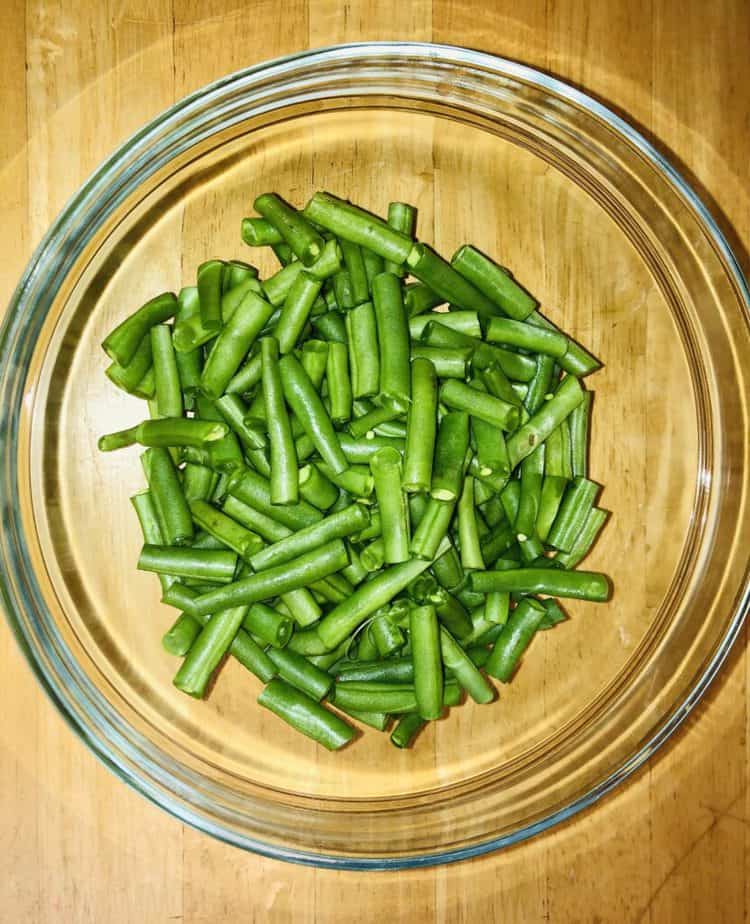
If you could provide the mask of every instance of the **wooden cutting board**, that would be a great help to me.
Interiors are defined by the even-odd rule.
[[[36,684],[5,624],[0,627],[3,707],[0,711],[0,921],[52,924],[186,922],[452,922],[527,924],[534,922],[745,922],[748,912],[747,844],[749,819],[745,634],[706,699],[660,755],[602,804],[545,836],[500,854],[445,868],[382,874],[335,873],[291,866],[249,855],[185,828],[132,792],[101,766],[62,721]],[[23,267],[52,218],[93,168],[129,134],[176,99],[229,71],[302,48],[367,39],[431,40],[474,47],[532,64],[586,89],[641,126],[695,183],[721,223],[747,271],[750,216],[747,169],[750,140],[750,6],[746,0],[611,0],[607,3],[566,0],[387,0],[340,3],[324,0],[4,0],[0,6],[3,46],[0,56],[0,197],[4,218],[0,305],[5,304]]]

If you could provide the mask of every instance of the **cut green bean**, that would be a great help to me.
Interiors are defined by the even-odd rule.
[[[172,341],[172,332],[169,326],[162,324],[158,324],[151,327],[150,334],[152,357],[155,379],[155,392],[157,408],[160,416],[179,418],[183,412],[183,399],[176,359]]]
[[[237,564],[236,552],[225,550],[197,549],[191,548],[146,544],[142,548],[137,565],[139,570],[168,574],[176,577],[187,578],[215,583],[227,583],[233,580]]]
[[[297,625],[303,629],[316,623],[322,615],[322,610],[308,588],[301,587],[281,594],[279,607],[285,607]]]
[[[337,500],[339,496],[339,488],[325,477],[316,466],[307,464],[299,470],[299,490],[303,499],[321,511],[327,511]]]
[[[534,377],[530,383],[523,402],[528,414],[533,414],[541,408],[551,392],[554,391],[553,378],[556,362],[553,356],[539,354],[537,358],[537,367]]]
[[[381,535],[363,548],[360,555],[361,562],[366,571],[371,572],[377,571],[381,569],[385,562],[385,541]]]
[[[356,438],[344,432],[339,432],[339,440],[343,453],[351,465],[362,464],[367,464],[379,450],[388,447],[393,448],[403,453],[405,449],[404,439],[377,435],[369,430],[363,437]]]
[[[186,613],[182,613],[162,638],[162,647],[170,654],[180,657],[184,657],[201,631],[201,624]]]
[[[451,261],[452,267],[496,304],[508,316],[518,321],[522,321],[534,311],[537,302],[515,282],[509,272],[495,263],[471,245],[463,245],[454,255]]]
[[[485,606],[485,616],[488,621],[494,624],[503,625],[507,622],[509,614],[510,594],[507,592],[493,592],[487,594]]]
[[[306,325],[313,305],[320,291],[322,282],[309,274],[303,271],[296,278],[284,302],[281,314],[274,330],[274,336],[278,340],[279,350],[282,355],[289,353],[294,349]]]
[[[601,367],[600,361],[573,340],[568,337],[568,348],[565,354],[558,359],[559,366],[569,374],[579,377],[583,377],[595,371]],[[558,330],[552,323],[537,311],[528,316],[527,323],[531,325],[554,331]]]
[[[319,390],[322,384],[327,369],[327,365],[329,346],[325,341],[315,340],[308,340],[303,346],[300,352],[300,361],[312,384],[315,389]]]
[[[407,434],[404,458],[403,487],[408,492],[429,491],[432,480],[433,458],[437,427],[437,380],[434,366],[429,360],[416,358],[411,362],[411,386],[412,398],[407,417]]]
[[[325,244],[324,238],[312,227],[303,214],[290,206],[274,193],[265,193],[254,200],[254,208],[273,225],[298,259],[306,266],[313,264],[319,257]]]
[[[608,515],[606,511],[594,507],[589,513],[583,526],[576,538],[572,548],[569,552],[560,552],[554,559],[564,567],[570,569],[574,568],[587,554],[604,524]]]
[[[548,401],[507,439],[507,446],[510,460],[513,467],[529,455],[539,443],[544,442],[554,429],[561,424],[582,401],[585,393],[576,377],[568,375],[562,382],[552,398]]]
[[[326,709],[313,699],[281,680],[275,678],[267,685],[258,698],[258,703],[273,712],[301,733],[321,744],[329,750],[337,750],[349,743],[355,735],[355,730],[338,716]]]
[[[248,610],[243,621],[244,628],[250,633],[275,648],[282,648],[288,643],[294,628],[293,621],[288,617],[283,615],[271,607],[261,603],[254,603]]]
[[[581,477],[586,478],[588,474],[588,438],[592,397],[592,392],[586,391],[582,400],[571,413],[567,420],[570,439],[572,477]]]
[[[522,543],[532,536],[536,534],[537,521],[540,506],[545,454],[545,443],[540,443],[532,453],[523,460],[520,467],[521,473],[521,488],[515,522],[514,524],[518,540]]]
[[[102,436],[98,442],[98,448],[102,451],[111,451],[138,443],[143,446],[156,448],[177,447],[192,447],[203,449],[213,442],[219,441],[227,435],[228,429],[226,425],[220,422],[179,417],[177,418],[160,418],[153,420],[147,420],[130,429]]]
[[[260,430],[246,423],[249,408],[237,394],[227,394],[217,399],[214,403],[214,407],[218,413],[226,422],[238,438],[244,449],[251,452],[258,449],[263,449],[266,445],[266,438]]]
[[[247,528],[255,532],[268,542],[274,542],[292,534],[293,530],[230,494],[223,500],[223,509],[225,513]]]
[[[251,291],[245,297],[229,321],[219,334],[209,354],[202,372],[201,381],[201,389],[208,397],[217,398],[224,392],[235,374],[239,369],[245,357],[273,310],[270,304]]]
[[[195,500],[206,500],[211,497],[219,475],[206,466],[189,463],[184,466],[182,484],[183,492],[188,503]]]
[[[414,206],[400,202],[391,202],[388,207],[387,220],[389,225],[396,230],[410,237],[414,236],[416,224],[417,211]],[[385,264],[385,271],[393,273],[400,277],[404,277],[407,273],[402,263],[393,262],[388,260]]]
[[[368,301],[370,292],[366,270],[361,249],[358,244],[342,239],[340,244],[343,255],[344,264],[349,275],[351,296],[353,303],[352,307]]]
[[[329,344],[327,360],[326,377],[331,405],[330,414],[332,421],[339,424],[344,423],[350,419],[352,414],[352,389],[349,371],[348,349],[345,343],[333,342]]]
[[[419,358],[426,359],[432,362],[439,378],[455,378],[463,381],[467,378],[471,352],[470,348],[432,347],[420,344],[412,344],[411,357],[413,361]]]
[[[413,743],[417,735],[424,727],[428,723],[417,713],[409,713],[401,715],[389,739],[393,745],[401,749],[409,748]]]
[[[255,277],[249,277],[238,285],[223,294],[221,300],[221,314],[223,323],[226,324],[231,320],[240,305],[245,299],[248,293],[251,292],[259,296],[263,297],[263,290],[261,285]],[[274,319],[272,314],[266,323],[270,323]],[[180,317],[178,313],[178,322]]]
[[[452,636],[444,626],[440,628],[440,644],[442,659],[446,669],[449,669],[460,685],[464,688],[474,701],[480,704],[487,704],[495,698],[495,691],[474,664],[464,649]]]
[[[313,327],[322,338],[330,343],[335,342],[347,345],[348,339],[344,316],[340,311],[334,310],[320,315],[312,319],[312,323]]]
[[[409,559],[410,532],[408,506],[402,488],[401,455],[396,449],[386,448],[379,451],[373,458],[370,463],[381,520],[381,526],[384,543],[384,561],[390,564],[402,562]]]
[[[262,548],[264,544],[260,536],[243,526],[212,506],[204,500],[192,500],[189,504],[194,522],[212,536],[237,553],[243,560],[248,561],[255,552]]]
[[[146,449],[142,457],[151,495],[161,529],[164,543],[168,545],[187,545],[193,538],[192,517],[182,489],[180,479],[169,452],[161,447]]]
[[[343,473],[348,467],[330,418],[320,397],[315,390],[309,377],[295,356],[290,354],[280,359],[279,368],[284,395],[286,401],[312,440],[324,461],[337,474]]]
[[[411,319],[444,304],[446,300],[424,284],[419,282],[408,284],[404,290],[404,301],[407,317]]]
[[[286,298],[299,273],[303,270],[303,265],[299,262],[293,262],[284,266],[273,275],[262,283],[262,289],[266,299],[276,307],[282,306]]]
[[[407,258],[407,263],[412,274],[445,300],[465,310],[477,311],[482,318],[491,318],[502,313],[500,309],[478,289],[433,250],[423,244],[415,244]]]
[[[435,719],[440,716],[443,706],[443,671],[441,649],[440,628],[434,606],[429,605],[415,608],[410,612],[410,635],[412,647],[411,655],[413,664],[414,686],[418,711],[423,719]]]
[[[342,246],[334,239],[326,241],[320,254],[315,262],[306,267],[306,272],[319,280],[323,281],[334,275],[341,270],[343,257]]]
[[[559,359],[566,354],[568,346],[568,338],[556,331],[510,319],[497,317],[489,320],[485,334],[487,341],[519,348],[539,354],[544,354]]]
[[[269,658],[274,664],[281,679],[319,702],[329,691],[333,684],[333,677],[325,671],[314,666],[302,655],[293,651],[270,647],[266,652]]]
[[[167,292],[156,297],[147,302],[133,314],[128,317],[102,341],[102,347],[111,360],[122,367],[127,367],[133,359],[143,339],[148,335],[151,328],[168,320],[176,313],[178,306],[177,299],[173,293]]]
[[[266,218],[250,217],[242,218],[241,227],[241,235],[243,242],[250,246],[256,247],[282,243],[284,239],[279,231]]]
[[[385,271],[385,262],[382,257],[365,247],[362,247],[361,250],[369,291],[372,292],[372,282],[377,275]]]
[[[349,361],[354,399],[378,394],[380,380],[380,365],[375,312],[372,304],[367,302],[348,312],[345,317],[345,323],[349,347]]]
[[[390,620],[387,615],[383,614],[375,618],[370,625],[370,631],[380,657],[386,658],[391,656],[405,645],[406,639],[401,629]]]
[[[335,540],[348,536],[364,528],[369,521],[369,513],[362,504],[351,504],[346,508],[298,531],[253,554],[248,560],[254,571],[259,572],[282,564],[298,557],[306,551],[312,551]]]
[[[431,560],[437,555],[439,547],[446,536],[455,510],[456,502],[439,500],[431,496],[425,513],[413,535],[410,548],[413,555],[420,559]]]
[[[259,474],[249,469],[237,473],[229,480],[228,493],[273,520],[291,530],[301,529],[322,519],[321,512],[305,501],[285,506],[273,504],[271,498],[270,483]]]
[[[598,484],[585,478],[577,477],[570,484],[566,492],[547,539],[548,543],[562,552],[570,552],[590,513],[600,489]]]
[[[491,425],[505,431],[514,431],[520,422],[519,409],[514,405],[479,390],[459,381],[451,380],[445,382],[440,389],[440,401],[450,407],[467,413],[482,420]]]
[[[128,365],[121,365],[114,361],[104,370],[107,376],[116,386],[129,393],[137,394],[144,391],[141,386],[150,370],[153,376],[151,342],[150,336],[145,336],[138,345]]]
[[[478,313],[474,311],[455,310],[455,311],[422,314],[410,317],[408,322],[409,332],[412,340],[418,340],[422,335],[428,323],[438,320],[442,325],[471,337],[479,338],[483,336]]]
[[[230,583],[200,596],[195,602],[198,612],[214,612],[229,607],[249,604],[304,587],[345,567],[348,563],[346,548],[341,540],[334,540],[285,563]]]
[[[359,711],[380,711],[391,714],[410,713],[417,711],[416,691],[412,685],[402,684],[388,684],[357,682],[350,682],[336,685],[332,703],[344,709],[355,709]],[[455,700],[456,682],[445,683],[443,701],[444,705],[454,704]]]
[[[403,412],[398,408],[390,404],[373,407],[370,411],[363,415],[357,417],[350,423],[349,427],[350,433],[353,438],[358,439],[366,436],[370,433],[374,433],[375,429],[380,426],[402,416]]]
[[[383,220],[357,207],[328,193],[316,192],[303,211],[307,218],[324,227],[341,239],[353,242],[367,248],[384,259],[399,264],[405,261],[414,243],[410,237],[393,229]]]
[[[540,625],[545,615],[545,608],[535,600],[525,598],[518,605],[510,616],[495,644],[485,667],[488,674],[505,683],[509,682],[520,659]]]
[[[374,490],[374,480],[368,467],[351,465],[345,471],[338,473],[324,462],[316,462],[315,465],[324,476],[350,495],[366,501],[370,498]]]
[[[455,501],[459,496],[463,481],[464,465],[469,443],[469,417],[462,410],[445,413],[439,425],[435,449],[430,490],[432,498],[439,501]]]
[[[245,607],[236,607],[216,613],[202,630],[190,649],[188,654],[173,680],[174,685],[187,694],[202,699],[212,674],[231,645],[240,626],[245,613]]]
[[[480,541],[477,525],[474,492],[474,479],[468,475],[464,480],[463,489],[457,507],[458,525],[462,567],[467,570],[483,570],[485,566],[481,550]]]
[[[610,586],[607,576],[596,572],[572,571],[563,571],[546,568],[522,568],[504,571],[494,571],[472,572],[469,577],[469,583],[472,590],[484,593],[495,591],[505,591],[524,594],[538,594],[603,602],[609,598]]]
[[[529,382],[536,372],[536,362],[531,358],[491,344],[449,328],[439,322],[441,314],[435,314],[434,319],[425,327],[421,340],[431,346],[470,347],[473,351],[473,364],[478,370],[497,364],[508,378],[518,382]]]
[[[290,421],[283,392],[279,358],[279,345],[275,338],[266,337],[261,340],[262,374],[262,386],[270,444],[270,463],[271,467],[270,486],[271,503],[277,505],[286,505],[297,504],[299,497],[297,459]]]
[[[399,278],[393,273],[386,272],[376,277],[373,282],[373,302],[376,319],[380,372],[379,389],[382,400],[392,405],[403,413],[408,409],[410,397],[409,334],[403,303]]]
[[[219,260],[209,260],[200,265],[197,272],[197,283],[200,305],[200,317],[202,325],[206,330],[218,332],[222,324],[221,306],[223,262]]]

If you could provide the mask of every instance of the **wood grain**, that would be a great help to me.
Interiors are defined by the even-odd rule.
[[[4,705],[0,724],[0,920],[114,924],[122,922],[336,922],[361,921],[510,922],[744,922],[750,917],[747,673],[744,635],[707,698],[657,759],[600,806],[541,838],[498,855],[446,868],[367,876],[294,867],[241,853],[182,826],[137,796],[97,763],[45,700],[4,624],[0,629],[0,662],[4,667]],[[233,69],[299,48],[366,39],[425,39],[467,45],[525,61],[580,85],[635,121],[678,164],[705,196],[749,271],[750,209],[746,172],[750,117],[750,7],[743,1],[614,0],[607,4],[558,0],[483,3],[478,0],[430,0],[338,3],[331,0],[31,0],[5,0],[0,9],[5,51],[0,58],[0,192],[7,228],[0,282],[5,304],[29,255],[57,211],[96,165],[130,133],[177,98]]]

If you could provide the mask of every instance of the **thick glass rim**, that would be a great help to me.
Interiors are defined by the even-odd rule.
[[[750,321],[750,290],[729,244],[706,206],[675,168],[638,131],[597,100],[559,80],[514,61],[460,47],[430,43],[374,42],[339,45],[285,56],[231,74],[181,100],[128,139],[92,175],[71,198],[36,249],[14,293],[0,331],[0,395],[7,397],[0,405],[0,446],[5,464],[0,484],[0,507],[2,511],[0,597],[7,618],[25,656],[45,691],[72,728],[106,766],[147,798],[186,823],[217,838],[268,857],[314,866],[344,869],[394,869],[446,863],[484,854],[526,839],[570,817],[599,800],[648,760],[679,726],[708,689],[740,631],[750,604],[750,586],[746,583],[722,640],[690,691],[634,755],[583,796],[546,817],[509,834],[465,847],[413,856],[357,858],[303,851],[258,841],[216,824],[176,795],[167,792],[164,768],[140,755],[141,763],[119,761],[111,743],[114,739],[125,754],[129,750],[121,719],[111,708],[93,716],[58,683],[47,665],[58,658],[55,650],[28,630],[28,612],[46,609],[27,550],[16,505],[18,495],[17,436],[31,351],[28,347],[46,314],[31,297],[42,280],[51,291],[63,280],[94,232],[145,177],[153,175],[177,154],[196,143],[194,129],[209,106],[216,105],[216,118],[220,118],[222,101],[230,93],[242,92],[250,103],[254,92],[295,72],[302,64],[307,68],[347,62],[351,67],[381,61],[386,64],[401,57],[490,72],[495,76],[516,79],[552,93],[589,112],[630,143],[664,177],[691,208],[724,261]],[[283,108],[292,101],[289,97],[254,107],[254,113]],[[315,98],[300,86],[298,99]],[[351,94],[351,87],[342,87],[340,95]]]

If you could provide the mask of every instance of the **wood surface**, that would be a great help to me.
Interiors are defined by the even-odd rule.
[[[76,738],[41,692],[4,623],[0,627],[3,703],[0,719],[0,921],[117,924],[124,922],[337,922],[364,921],[507,922],[745,922],[750,916],[746,637],[743,633],[719,679],[682,729],[648,766],[598,806],[544,836],[500,854],[444,868],[368,875],[300,868],[246,854],[184,827],[117,781]],[[33,248],[66,200],[96,165],[124,138],[175,100],[228,71],[303,48],[364,39],[430,40],[466,45],[524,61],[579,85],[634,121],[692,179],[727,233],[747,273],[750,224],[747,159],[750,136],[750,5],[744,0],[613,0],[609,2],[426,0],[337,3],[327,0],[1,0],[0,21],[4,41],[0,64],[0,195],[4,219],[4,258],[0,267],[0,304],[4,305]]]

